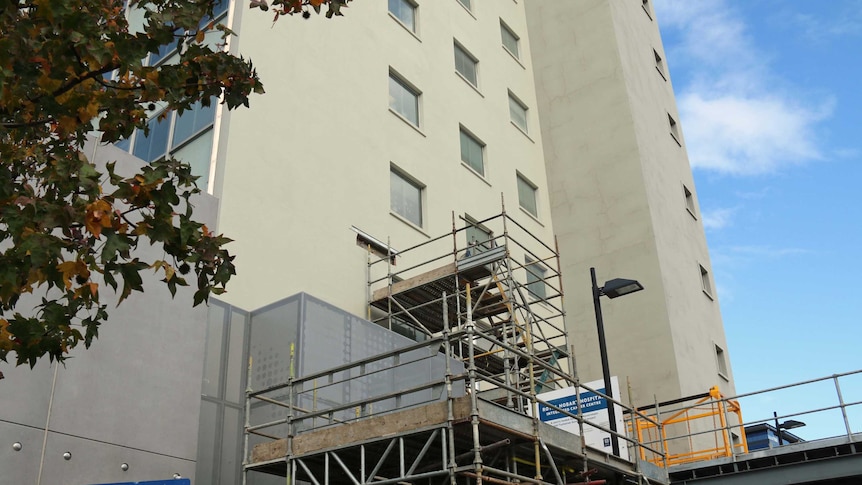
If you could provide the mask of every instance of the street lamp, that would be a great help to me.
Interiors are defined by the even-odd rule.
[[[639,291],[645,288],[636,280],[623,279],[617,278],[607,281],[603,287],[598,287],[595,268],[590,268],[594,306],[598,333],[601,362],[606,396],[613,399],[604,328],[600,300],[601,295],[611,299]],[[619,444],[615,435],[617,431],[616,424],[614,403],[608,399],[607,405],[610,429],[613,433],[611,437],[612,451],[615,456],[620,456]]]
[[[775,426],[778,437],[778,442],[779,446],[783,446],[782,433],[782,429],[788,430],[801,427],[806,426],[806,423],[796,420],[788,420],[780,424],[779,425],[777,412],[774,411]]]

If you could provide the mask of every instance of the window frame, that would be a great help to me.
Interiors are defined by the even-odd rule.
[[[508,94],[509,106],[510,122],[525,134],[529,134],[529,108],[509,89]],[[513,118],[513,103],[523,111],[523,121],[524,125],[522,126]]]
[[[721,377],[727,381],[729,381],[729,374],[728,363],[725,350],[722,347],[715,343],[713,343],[714,348],[714,352],[716,360],[717,374]]]
[[[464,219],[465,223],[465,227],[464,231],[465,235],[467,251],[467,256],[473,256],[479,253],[484,252],[496,246],[496,244],[492,230],[480,223],[474,218],[465,213]],[[475,245],[471,239],[471,232],[480,234],[485,237],[480,242],[477,238]]]
[[[423,229],[426,222],[426,192],[427,186],[423,183],[396,165],[390,163],[390,213],[400,220],[418,229]],[[418,222],[411,218],[410,214],[402,214],[394,204],[395,200],[393,192],[393,185],[392,183],[393,177],[397,177],[406,184],[417,190],[418,216]]]
[[[676,143],[680,146],[682,146],[681,137],[678,122],[672,117],[670,113],[667,114],[669,129],[670,134]]]
[[[642,0],[642,7],[647,16],[651,21],[653,20],[653,16],[651,12],[650,13],[651,8],[649,0]]]
[[[538,221],[539,208],[538,193],[538,186],[535,184],[528,178],[518,171],[516,171],[517,187],[518,193],[519,207]],[[522,181],[525,187],[531,188],[532,201],[535,213],[528,208],[524,206],[522,196],[521,185]]]
[[[218,98],[212,97],[210,101],[210,105],[205,108],[201,102],[195,103],[190,110],[186,110],[181,114],[175,110],[169,112],[165,119],[159,119],[167,110],[164,108],[154,113],[148,120],[148,125],[159,126],[166,131],[164,147],[153,157],[148,151],[146,159],[135,152],[141,147],[140,143],[149,139],[150,135],[146,137],[141,129],[136,128],[128,139],[121,140],[114,145],[149,164],[166,157],[177,157],[178,153],[195,142],[211,133],[215,134],[215,128],[218,103]],[[204,124],[193,123],[194,128],[177,142],[177,123],[181,116],[193,114],[197,115],[203,109],[210,110],[211,115]],[[200,175],[198,182],[201,190],[206,191],[208,187],[209,175],[212,170],[211,163],[214,147],[214,139],[210,141],[209,154],[203,162],[207,169],[206,173]],[[184,160],[177,158],[194,167],[194,160]],[[150,130],[151,135],[154,130]]]
[[[503,48],[516,60],[520,63],[520,42],[521,38],[500,18],[501,36],[501,43]],[[505,33],[507,33],[511,36],[514,41],[515,48],[516,52],[513,52],[505,42]]]
[[[696,210],[696,206],[693,193],[687,186],[687,185],[683,183],[683,194],[685,199],[686,209],[695,220],[697,220]]]
[[[655,48],[653,48],[653,52],[655,61],[655,65],[656,69],[664,81],[667,81],[666,67],[663,59]]]
[[[712,300],[714,300],[713,291],[713,284],[709,272],[702,264],[698,264],[700,272],[700,279],[703,293]]]
[[[461,163],[466,167],[484,179],[487,173],[486,160],[486,144],[471,131],[462,125],[459,125],[459,142]],[[474,143],[479,149],[479,167],[475,167],[472,160],[465,160],[465,148],[464,141],[465,139]],[[467,152],[469,158],[470,151]]]
[[[454,41],[454,61],[456,74],[473,87],[479,90],[479,60],[461,43],[456,38]],[[472,78],[466,73],[459,68],[459,52],[465,61],[469,61],[469,64],[472,68]]]
[[[525,263],[524,268],[527,276],[526,288],[531,298],[539,301],[547,299],[547,285],[546,280],[549,269],[543,264],[527,255],[525,255]],[[533,267],[539,270],[534,272]]]
[[[408,81],[394,69],[389,68],[389,110],[403,120],[417,129],[421,127],[421,102],[422,91]],[[401,87],[404,92],[413,96],[413,104],[415,111],[415,121],[397,109],[393,104],[392,82]]]
[[[411,34],[418,36],[418,4],[412,0],[388,0],[387,10],[390,16]],[[409,7],[412,15],[412,25],[405,23],[401,16],[393,12],[392,7],[392,2],[397,2],[398,5],[402,7]]]
[[[464,9],[472,15],[473,13],[473,7],[472,0],[456,0]]]
[[[186,41],[179,37],[186,33],[177,28],[173,31],[178,34],[177,38],[167,44],[162,45],[156,53],[149,52],[144,60],[147,66],[157,66],[165,63],[168,58],[178,51],[177,45],[182,47]],[[206,25],[211,21],[214,23],[221,23],[220,21],[227,18],[232,0],[216,0],[212,17],[204,17],[201,21],[198,27],[199,29]],[[210,33],[216,30],[212,29],[206,32]]]

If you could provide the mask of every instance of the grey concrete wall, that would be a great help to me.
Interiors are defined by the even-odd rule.
[[[144,280],[145,293],[134,293],[117,308],[111,308],[117,297],[107,287],[99,288],[104,302],[108,302],[111,319],[101,327],[99,337],[90,349],[76,348],[64,367],[41,362],[33,369],[2,364],[0,368],[6,376],[0,383],[0,483],[82,484],[171,478],[176,472],[187,478],[194,474],[197,449],[198,422],[207,310],[205,305],[192,309],[192,290],[180,289],[173,301],[164,285],[151,277]],[[133,169],[140,161],[113,147],[91,147],[92,160],[100,163],[116,159],[119,172]],[[210,225],[215,219],[217,201],[208,195],[195,199],[196,216]],[[159,250],[145,245],[139,250],[149,256],[161,254]],[[11,446],[16,440],[24,447],[15,452]],[[67,451],[73,455],[69,461],[62,457]],[[129,464],[128,472],[121,470],[121,463]]]

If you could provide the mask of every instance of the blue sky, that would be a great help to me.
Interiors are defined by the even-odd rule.
[[[855,0],[804,0],[710,1],[654,0],[687,148],[695,177],[698,199],[710,249],[713,273],[719,295],[737,392],[742,393],[862,369],[862,97],[862,2]],[[745,421],[817,407],[838,404],[834,384],[829,382],[807,389],[751,398],[742,403]],[[844,425],[839,413],[795,417],[809,424],[796,433],[808,439],[843,432]],[[862,374],[839,381],[845,401],[862,401]],[[862,405],[850,413],[853,432],[862,432]]]

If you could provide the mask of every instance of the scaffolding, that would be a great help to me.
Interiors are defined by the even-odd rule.
[[[399,252],[394,258],[391,250],[382,258],[369,251],[368,268],[368,316],[370,320],[397,331],[409,328],[425,339],[440,334],[449,320],[459,327],[472,320],[476,332],[474,361],[482,380],[497,383],[500,389],[512,388],[526,394],[559,388],[559,373],[565,373],[569,367],[562,303],[563,295],[558,252],[503,213],[481,221],[462,219],[463,227],[459,228],[453,214],[452,232]],[[505,398],[505,405],[523,411],[527,409],[526,399],[517,399],[510,391]],[[463,362],[467,359],[465,342],[459,340],[452,350]],[[396,258],[405,263],[401,269],[392,264]]]
[[[345,484],[355,485],[488,483],[578,484],[668,483],[666,471],[639,456],[664,456],[663,450],[585,419],[579,393],[591,392],[625,408],[628,413],[661,429],[662,423],[578,382],[564,326],[562,281],[557,251],[504,212],[485,220],[453,219],[451,232],[398,252],[388,244],[368,245],[368,320],[413,339],[416,343],[307,375],[291,377],[281,384],[247,392],[245,436],[244,473],[261,472],[285,477],[289,484],[301,481],[316,485]],[[326,389],[374,379],[385,373],[397,374],[408,365],[444,358],[446,370],[416,382],[341,402],[319,398]],[[586,445],[585,433],[591,431],[608,433],[629,449],[632,462]],[[576,422],[579,433],[569,433],[539,419],[540,405]],[[574,388],[577,407],[564,409],[539,397],[546,391]],[[284,417],[255,423],[249,419],[255,402],[286,409]]]

